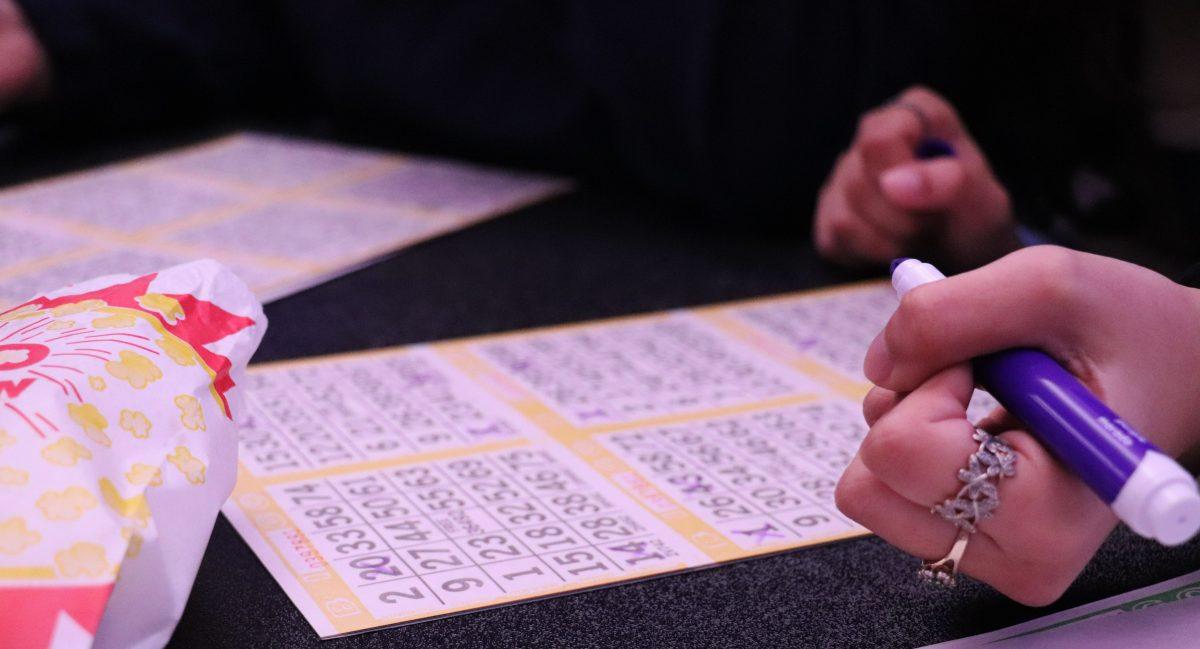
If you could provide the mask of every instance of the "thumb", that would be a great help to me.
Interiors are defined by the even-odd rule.
[[[955,158],[944,157],[926,161],[911,161],[892,167],[881,174],[879,180],[882,193],[891,204],[905,211],[946,211],[955,202],[966,182],[966,172],[961,161]]]

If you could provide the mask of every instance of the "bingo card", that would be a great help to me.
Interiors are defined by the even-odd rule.
[[[262,134],[244,133],[157,155],[0,191],[0,309],[62,285],[111,273],[140,275],[199,258],[214,258],[233,269],[264,302],[276,299],[354,270],[400,248],[541,200],[569,188],[562,179],[517,173],[436,159],[401,155]]]
[[[890,285],[867,284],[710,307],[252,367],[246,419],[241,428],[239,482],[223,511],[323,638],[681,571],[866,534],[835,509],[833,487],[867,431],[858,403],[870,387],[859,372],[866,347],[897,305]]]

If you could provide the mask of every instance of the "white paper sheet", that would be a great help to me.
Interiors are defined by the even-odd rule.
[[[866,534],[835,509],[833,488],[867,430],[858,403],[869,387],[857,372],[868,343],[896,306],[889,286],[874,283],[829,291],[426,345],[259,366],[250,371],[248,390],[252,423],[242,428],[239,483],[223,511],[322,637],[327,637],[645,578]],[[846,329],[804,322],[798,332],[768,325],[800,310],[826,307],[832,300],[857,324]]]
[[[1187,647],[1200,645],[1200,598],[1200,570],[1167,581],[992,632],[929,646],[941,649],[962,649],[987,646],[1038,647]]]
[[[570,184],[561,179],[434,159],[392,154],[248,132],[162,154],[0,191],[0,308],[21,302],[39,292],[102,275],[121,273],[138,275],[199,258],[217,258],[247,282],[263,302],[277,299],[364,266],[398,249],[518,208],[567,190]]]

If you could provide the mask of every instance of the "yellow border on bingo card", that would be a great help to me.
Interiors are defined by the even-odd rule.
[[[709,563],[648,569],[642,574],[621,574],[586,582],[563,584],[530,594],[508,594],[490,600],[384,620],[374,619],[353,589],[331,569],[298,573],[272,539],[271,532],[297,526],[265,489],[274,484],[475,454],[482,452],[537,444],[527,439],[506,440],[489,445],[447,449],[409,456],[374,460],[266,476],[254,476],[245,466],[239,468],[239,477],[231,504],[251,523],[263,543],[274,555],[272,573],[284,568],[336,633],[345,634],[418,620],[434,619],[487,608],[698,569],[870,534],[865,530],[855,529],[764,548],[742,549],[679,502],[667,513],[655,511],[636,493],[613,476],[623,473],[638,474],[636,469],[592,439],[592,435],[734,414],[765,408],[805,403],[824,398],[830,394],[799,394],[768,400],[581,428],[574,425],[531,392],[475,354],[469,348],[484,342],[534,336],[592,327],[651,321],[687,313],[699,318],[728,337],[828,387],[832,395],[847,399],[861,398],[868,386],[800,352],[792,351],[731,315],[735,309],[772,303],[876,289],[887,284],[879,280],[690,308],[630,315],[412,345],[408,345],[257,364],[251,372],[320,364],[341,360],[383,358],[425,348],[439,356],[466,379],[518,413],[577,459],[582,461],[633,502],[637,503],[709,558]],[[673,502],[671,497],[660,491],[658,497]]]

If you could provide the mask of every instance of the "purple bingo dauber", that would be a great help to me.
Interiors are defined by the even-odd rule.
[[[996,352],[973,360],[975,378],[1002,406],[1027,425],[1031,433],[1057,458],[1113,508],[1114,513],[1136,533],[1166,545],[1177,545],[1191,538],[1200,528],[1200,492],[1192,475],[1113,412],[1085,386],[1049,355],[1034,349],[1020,348]],[[903,257],[892,262],[892,282],[899,298],[918,286],[946,278],[934,265]]]

